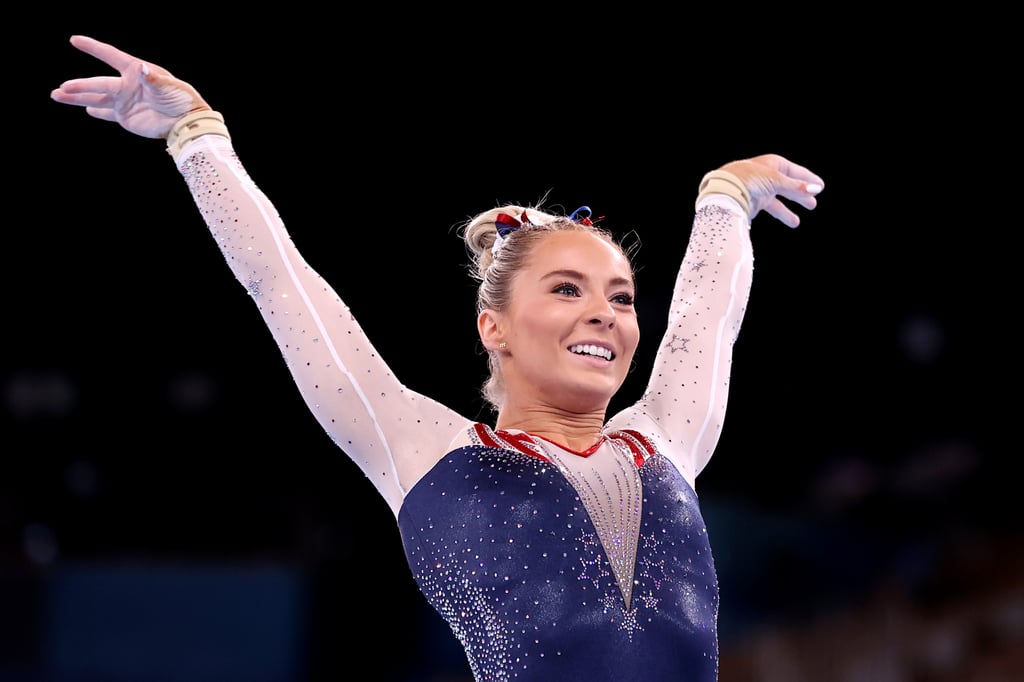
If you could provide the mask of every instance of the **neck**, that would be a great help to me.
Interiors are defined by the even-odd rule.
[[[603,434],[604,418],[604,411],[582,414],[569,414],[544,410],[521,411],[517,412],[503,408],[499,413],[496,425],[497,430],[520,430],[534,435],[543,437],[567,448],[578,452],[586,450],[601,440]]]

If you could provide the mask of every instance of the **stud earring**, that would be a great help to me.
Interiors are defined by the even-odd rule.
[[[507,347],[507,343],[505,342],[500,342],[498,346],[498,349],[501,350],[505,350]]]

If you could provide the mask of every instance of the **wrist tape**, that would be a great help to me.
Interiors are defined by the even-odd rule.
[[[167,136],[167,150],[175,162],[187,143],[197,137],[208,134],[215,134],[231,139],[220,113],[210,110],[200,110],[188,114],[177,121]]]
[[[738,201],[748,217],[750,213],[751,199],[749,192],[741,180],[735,175],[727,171],[715,170],[704,175],[699,187],[699,192],[695,204],[699,203],[702,199],[711,194],[725,194]]]

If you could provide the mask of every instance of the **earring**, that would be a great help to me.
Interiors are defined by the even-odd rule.
[[[504,350],[508,347],[506,342],[500,342],[498,345],[498,349],[500,350]]]

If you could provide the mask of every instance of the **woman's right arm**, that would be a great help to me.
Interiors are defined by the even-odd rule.
[[[190,86],[164,70],[90,38],[75,37],[71,43],[116,68],[122,75],[67,81],[51,95],[58,102],[82,106],[95,118],[117,122],[128,131],[146,137],[167,138],[172,156],[234,276],[248,291],[279,347],[304,401],[332,440],[356,462],[397,513],[406,492],[444,455],[454,434],[466,428],[469,421],[439,403],[406,388],[394,376],[369,341],[343,301],[299,253],[272,203],[250,178],[236,156],[222,121]]]

